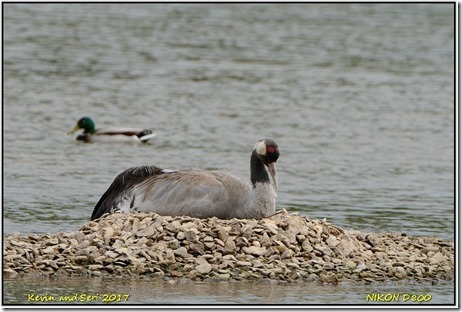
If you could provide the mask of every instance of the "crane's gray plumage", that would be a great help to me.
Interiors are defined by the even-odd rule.
[[[251,218],[260,219],[275,213],[276,194],[265,168],[266,166],[269,170],[277,189],[276,162],[279,156],[279,151],[276,143],[270,138],[257,142],[251,156],[251,184],[240,178],[226,173],[195,170],[171,171],[158,168],[154,166],[145,166],[130,168],[119,174],[108,189],[103,195],[95,207],[91,219],[97,219],[106,213],[121,212],[155,212],[161,215],[167,215],[171,216],[184,215],[200,218],[216,217],[221,219],[242,218]]]

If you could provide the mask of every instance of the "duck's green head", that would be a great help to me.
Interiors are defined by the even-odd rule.
[[[95,132],[95,128],[94,123],[91,118],[87,117],[82,117],[78,122],[77,124],[72,130],[67,133],[70,134],[71,134],[79,130],[79,129],[83,129],[84,131],[84,133],[86,133],[90,134]]]

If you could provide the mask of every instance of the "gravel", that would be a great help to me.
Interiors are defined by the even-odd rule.
[[[185,216],[177,217],[161,216],[154,213],[112,214],[86,224],[78,231],[65,233],[24,235],[17,233],[3,238],[4,257],[3,275],[12,278],[26,274],[53,276],[64,275],[103,276],[142,276],[167,279],[174,278],[230,280],[273,279],[288,281],[305,280],[335,284],[342,281],[377,281],[411,279],[454,279],[454,243],[434,237],[411,237],[403,233],[367,233],[345,230],[323,220],[315,220],[283,210],[273,216],[259,220],[245,219],[220,220],[216,218],[200,219]]]

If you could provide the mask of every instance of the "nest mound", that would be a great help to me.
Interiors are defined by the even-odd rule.
[[[331,283],[352,280],[377,281],[411,278],[418,279],[452,279],[454,272],[454,243],[434,237],[410,237],[403,233],[364,233],[357,231],[347,231],[323,220],[315,220],[283,210],[273,216],[259,220],[247,220],[241,219],[221,220],[216,218],[200,219],[184,216],[171,217],[158,215],[154,213],[112,214],[86,224],[78,231],[66,233],[21,235],[17,234],[5,236],[3,241],[4,255],[4,276],[11,277],[27,274],[104,276],[108,275],[125,276],[145,276],[167,278],[234,280],[269,278],[288,281],[309,280]]]

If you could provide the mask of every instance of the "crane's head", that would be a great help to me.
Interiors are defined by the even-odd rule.
[[[276,162],[279,156],[279,151],[278,146],[273,139],[264,139],[257,142],[254,148],[258,156],[268,169],[270,173],[273,180],[274,185],[276,189],[278,188],[277,173],[276,166]]]

